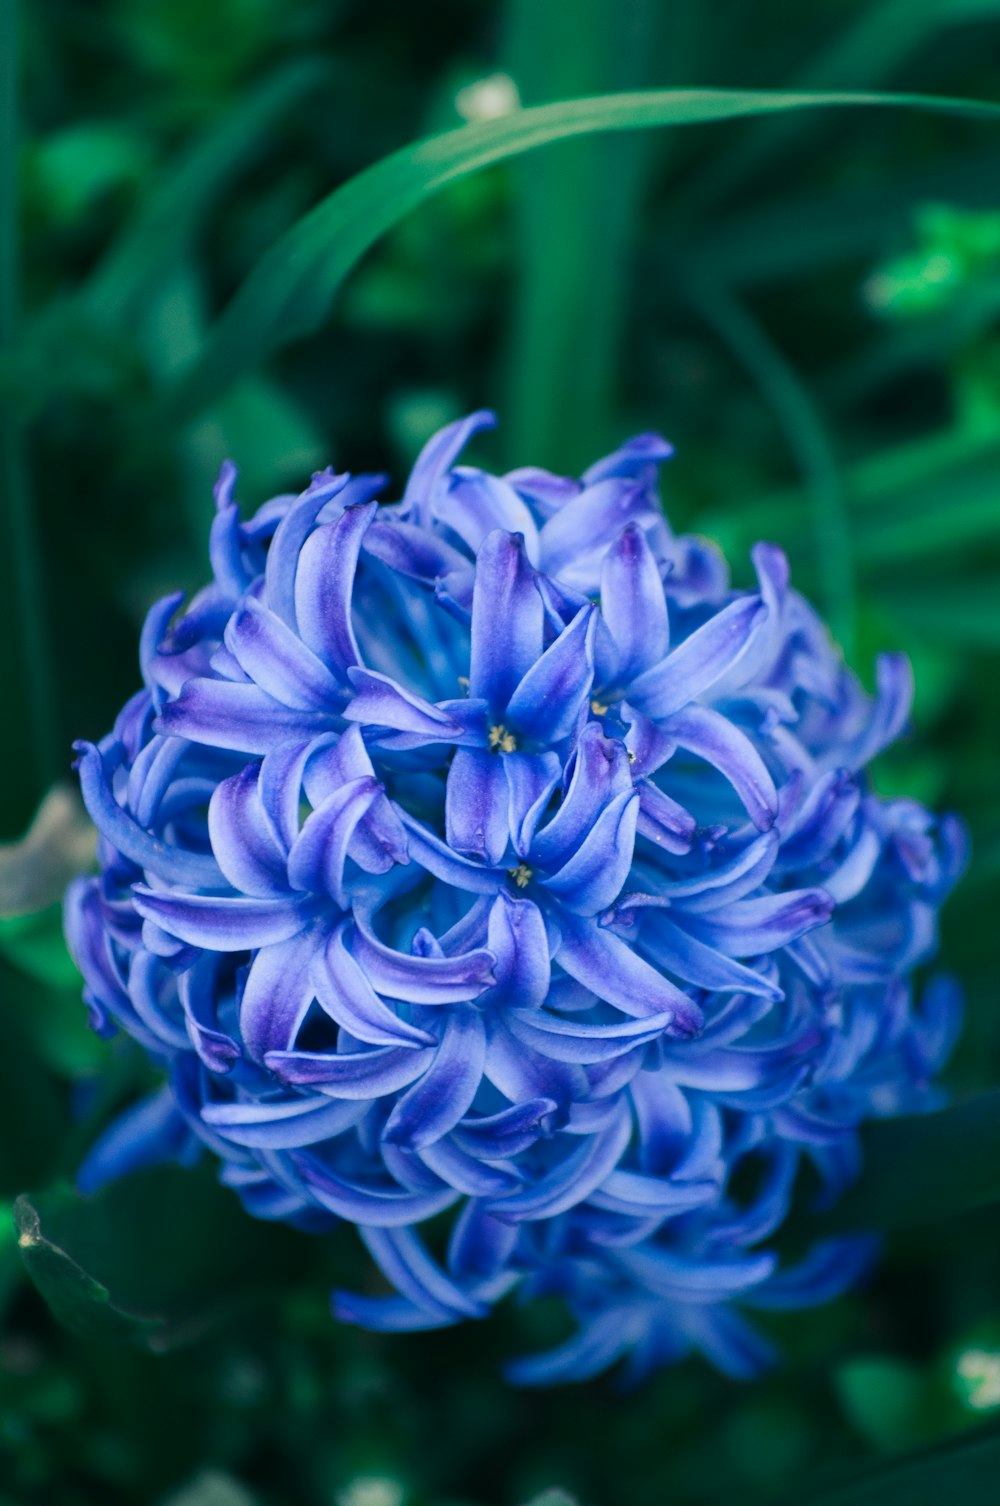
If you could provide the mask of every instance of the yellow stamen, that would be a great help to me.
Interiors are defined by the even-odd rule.
[[[508,870],[508,874],[517,887],[522,889],[526,888],[533,876],[533,870],[526,864],[522,862],[518,864],[515,868]]]
[[[470,681],[468,677],[464,676],[457,676],[457,682],[462,689],[468,690],[470,686]]]
[[[632,749],[627,750],[628,754],[628,758],[629,762],[634,764],[636,760],[636,754]]]
[[[503,724],[496,724],[489,729],[488,736],[489,747],[493,750],[511,754],[517,750],[517,743],[514,735],[509,732]]]
[[[603,716],[608,712],[609,708],[607,704],[602,703],[593,697],[590,702],[590,709],[595,716]]]

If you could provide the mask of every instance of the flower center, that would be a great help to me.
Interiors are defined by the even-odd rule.
[[[508,870],[509,877],[518,888],[522,889],[526,888],[533,876],[533,870],[526,864],[522,862],[515,867]]]
[[[513,734],[509,732],[503,724],[496,724],[489,728],[488,737],[490,750],[506,753],[511,753],[517,751],[517,743]]]

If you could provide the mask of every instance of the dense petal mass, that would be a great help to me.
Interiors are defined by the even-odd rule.
[[[863,1119],[921,1109],[958,1030],[960,1003],[948,980],[934,980],[918,1009],[908,974],[934,952],[936,912],[965,861],[961,828],[908,800],[879,800],[865,765],[904,728],[912,687],[899,655],[879,661],[876,698],[864,695],[771,543],[753,549],[756,591],[730,590],[721,559],[705,541],[673,537],[659,504],[655,476],[671,447],[642,434],[574,480],[526,466],[501,478],[459,461],[464,447],[495,422],[485,410],[449,426],[419,456],[400,501],[381,501],[384,479],[319,473],[305,490],[240,519],[234,466],[221,471],[208,549],[213,580],[188,603],[172,595],[151,609],[139,649],[144,684],[102,742],[77,744],[82,794],[101,834],[99,875],[76,880],[66,896],[66,929],[97,1031],[126,1030],[165,1070],[165,1084],[103,1135],[79,1172],[84,1189],[153,1160],[210,1152],[251,1213],[316,1228],[352,1222],[396,1295],[336,1294],[340,1319],[396,1332],[483,1318],[506,1293],[561,1295],[578,1327],[566,1344],[510,1368],[527,1385],[585,1378],[624,1358],[635,1376],[696,1350],[730,1376],[753,1375],[773,1352],[743,1313],[827,1301],[857,1279],[873,1255],[867,1238],[826,1241],[785,1271],[772,1248],[805,1161],[832,1202],[858,1166]],[[417,1226],[433,1218],[445,1226],[426,1243]]]

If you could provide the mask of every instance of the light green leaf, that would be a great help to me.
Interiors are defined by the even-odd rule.
[[[558,141],[600,133],[682,125],[820,109],[891,108],[1000,121],[1000,105],[933,96],[837,93],[821,94],[712,90],[666,90],[605,95],[536,107],[494,120],[477,123],[406,146],[347,182],[296,223],[258,263],[211,332],[204,352],[184,376],[167,407],[174,421],[185,420],[204,408],[235,379],[281,345],[320,326],[342,280],[378,238],[420,203],[461,177]]]

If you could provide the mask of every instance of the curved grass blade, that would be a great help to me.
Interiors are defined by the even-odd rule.
[[[299,220],[258,263],[218,320],[201,356],[185,374],[165,408],[175,423],[196,415],[238,376],[278,347],[319,327],[341,282],[379,237],[423,201],[461,177],[558,141],[598,133],[675,126],[821,109],[899,108],[967,118],[1000,121],[1000,104],[934,96],[850,93],[803,94],[760,91],[668,90],[603,95],[526,109],[500,119],[473,124],[404,147],[351,179]]]

